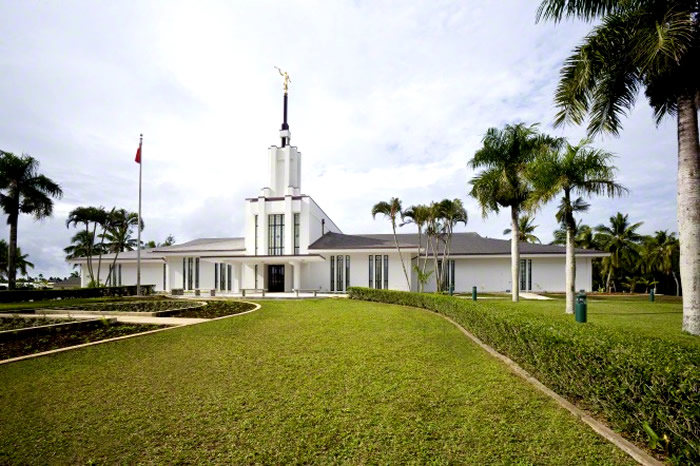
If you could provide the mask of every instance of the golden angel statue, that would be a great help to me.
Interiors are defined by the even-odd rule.
[[[284,93],[287,94],[288,92],[288,85],[291,81],[287,72],[283,72],[279,67],[275,66],[275,67],[283,78],[284,78]]]

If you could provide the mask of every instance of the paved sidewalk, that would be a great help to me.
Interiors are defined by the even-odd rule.
[[[173,326],[190,325],[205,322],[212,319],[196,318],[168,317],[136,316],[125,316],[111,315],[108,317],[116,317],[117,321],[123,323],[145,324],[168,325]],[[71,317],[75,318],[77,316],[66,313],[67,314],[52,314],[52,318]],[[89,316],[85,314],[80,318],[98,318],[103,316],[98,313]]]
[[[535,300],[552,300],[553,298],[548,297],[540,295],[535,293],[527,292],[522,292],[518,294],[520,295],[519,296],[524,299]]]

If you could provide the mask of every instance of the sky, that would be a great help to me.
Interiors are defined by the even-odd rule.
[[[274,65],[290,73],[289,116],[292,143],[302,152],[302,192],[311,196],[346,234],[389,233],[390,222],[370,216],[373,204],[398,196],[405,206],[448,198],[462,198],[469,215],[468,225],[458,229],[504,240],[503,230],[509,226],[509,212],[483,217],[477,203],[468,194],[474,171],[466,167],[487,129],[513,123],[540,123],[541,131],[577,142],[586,134],[581,127],[553,128],[553,97],[561,64],[592,26],[578,21],[535,24],[536,1],[279,1],[123,1],[119,2],[0,0],[3,31],[0,41],[0,100],[3,104],[0,150],[29,154],[40,161],[40,171],[60,184],[65,196],[55,202],[53,217],[39,221],[25,215],[19,222],[19,245],[35,265],[31,275],[66,276],[72,271],[63,251],[75,231],[64,226],[68,213],[79,205],[114,207],[138,210],[138,166],[134,161],[139,135],[143,132],[143,239],[161,242],[171,233],[179,243],[197,238],[242,236],[244,199],[267,185],[267,147],[278,144],[282,112],[282,80]],[[676,126],[670,118],[657,127],[642,94],[619,136],[597,137],[592,144],[617,155],[618,180],[630,190],[622,199],[594,198],[582,221],[593,226],[605,222],[618,211],[629,214],[631,222],[644,221],[641,232],[676,231]],[[557,227],[554,202],[536,213],[536,236],[548,243]],[[415,227],[405,226],[399,232],[413,233]],[[0,234],[10,236],[5,223]]]

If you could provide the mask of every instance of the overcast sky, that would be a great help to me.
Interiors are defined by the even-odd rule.
[[[178,1],[62,2],[0,0],[3,31],[0,41],[0,97],[3,108],[0,149],[18,154],[27,153],[41,161],[40,171],[61,184],[65,195],[56,205],[53,218],[38,222],[23,216],[19,226],[19,245],[36,266],[31,275],[69,275],[63,251],[74,231],[65,228],[66,213],[80,204],[138,209],[138,165],[133,161],[139,133],[144,133],[144,239],[161,241],[170,233],[180,242],[200,237],[242,236],[244,199],[266,185],[267,147],[278,144],[283,83],[273,65],[289,71],[291,79],[289,120],[293,143],[302,153],[302,192],[312,196],[346,234],[391,232],[388,221],[371,218],[371,205],[396,195],[407,205],[457,197],[465,202],[470,217],[466,230],[501,239],[510,219],[508,213],[483,219],[475,201],[466,195],[473,172],[466,167],[487,128],[518,122],[541,122],[542,130],[578,141],[584,134],[581,128],[552,129],[553,94],[562,62],[591,26],[583,23],[535,24],[536,1],[277,1]],[[620,210],[634,221],[644,221],[643,233],[664,229],[676,231],[676,134],[673,119],[656,128],[643,95],[618,138],[598,138],[594,144],[618,155],[619,180],[631,190],[622,200],[595,199],[582,221],[595,226]],[[556,227],[554,203],[537,214],[537,235],[547,243]]]

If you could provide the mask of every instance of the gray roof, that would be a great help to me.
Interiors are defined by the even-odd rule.
[[[308,247],[312,250],[366,249],[386,249],[395,247],[393,234],[374,234],[350,235],[328,232]],[[474,232],[467,232],[463,233],[454,233],[451,242],[451,255],[506,255],[510,254],[511,241],[507,240],[485,238]],[[565,247],[557,245],[545,245],[520,242],[520,254],[565,254]],[[397,238],[400,246],[407,248],[418,248],[418,234],[398,234]],[[576,254],[601,254],[601,251],[581,249],[576,249]],[[422,247],[426,246],[426,238],[423,234]]]
[[[202,238],[193,240],[180,244],[155,248],[155,252],[168,254],[166,253],[190,252],[188,251],[197,252],[228,251],[245,251],[244,237],[229,237],[227,238]]]

